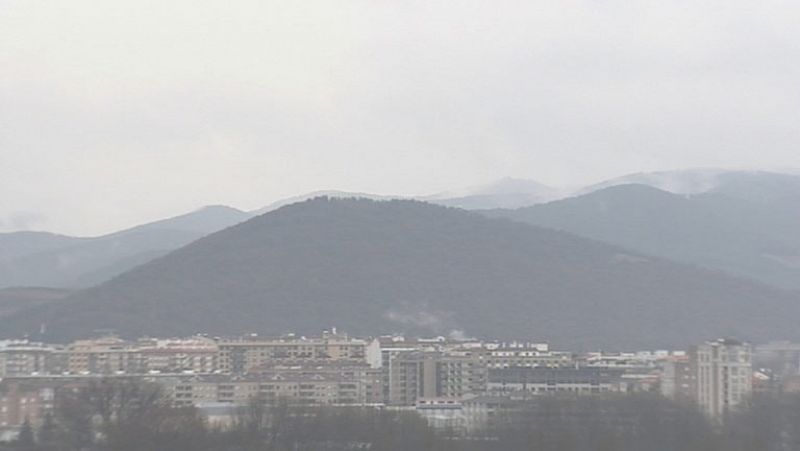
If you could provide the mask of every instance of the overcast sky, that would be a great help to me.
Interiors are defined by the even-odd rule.
[[[760,168],[800,167],[800,2],[794,1],[489,1],[382,0],[346,1],[72,0],[68,1],[0,0],[0,230],[32,228],[84,235],[101,233],[215,203],[253,209],[284,197],[322,188],[391,194],[423,194],[484,183],[505,176],[529,178],[557,186],[582,184],[629,172],[692,167]]]

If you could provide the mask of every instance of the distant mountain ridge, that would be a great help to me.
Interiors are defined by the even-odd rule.
[[[46,232],[39,232],[21,231],[23,232],[0,233],[0,261],[9,261],[18,257],[44,252],[68,246],[84,239]]]
[[[114,329],[125,335],[180,335],[203,332],[214,334],[312,332],[333,326],[361,335],[394,332],[445,334],[458,329],[475,336],[545,339],[578,349],[681,346],[714,336],[735,335],[745,339],[800,338],[795,319],[800,312],[799,295],[720,274],[639,254],[565,233],[414,201],[377,201],[322,198],[287,206],[208,236],[163,257],[140,266],[94,288],[78,292],[59,303],[22,312],[0,321],[0,332],[6,336],[33,334],[45,323],[48,339],[73,339],[96,329]]]
[[[265,207],[249,212],[222,206],[207,207],[191,213],[135,227],[101,237],[79,238],[41,232],[0,233],[0,287],[27,285],[79,288],[91,286],[105,281],[129,269],[152,260],[208,234],[266,212],[273,211],[283,206],[321,196],[336,198],[367,198],[375,200],[406,199],[406,197],[330,190],[316,192],[277,201]],[[588,187],[571,194],[578,197],[611,187],[634,184],[643,184],[681,195],[715,194],[749,202],[743,209],[753,215],[752,203],[761,205],[755,213],[767,217],[786,216],[783,212],[795,211],[800,202],[800,178],[796,174],[759,171],[729,171],[718,169],[696,169],[692,170],[631,174]],[[567,199],[569,191],[552,188],[532,180],[506,178],[487,185],[416,198],[430,203],[472,210],[516,209],[538,206]],[[657,248],[655,254],[733,272],[783,286],[794,287],[799,284],[791,268],[800,265],[793,246],[782,247],[787,241],[771,240],[769,245],[760,253],[739,256],[739,261],[751,257],[753,269],[720,264],[677,253],[660,253]],[[630,242],[579,228],[564,229],[595,239],[607,239],[612,243],[629,246]],[[632,247],[647,252],[653,252],[652,246]],[[550,226],[560,228],[566,227],[554,220]],[[528,217],[527,222],[538,223]],[[659,240],[651,238],[655,245]]]
[[[791,177],[761,176],[751,175],[722,178],[720,184],[702,194],[686,195],[672,194],[650,186],[635,184],[616,185],[586,194],[545,204],[514,210],[495,210],[486,212],[488,216],[508,218],[531,224],[565,231],[589,238],[625,247],[638,252],[705,267],[759,280],[783,288],[800,289],[800,182],[795,190],[773,188],[793,186]],[[760,193],[757,189],[760,185],[768,188]]]
[[[515,208],[533,205],[556,199],[564,196],[564,192],[529,179],[521,179],[506,177],[486,185],[422,196],[380,195],[361,192],[354,192],[335,190],[324,190],[291,197],[274,202],[265,207],[252,211],[253,215],[260,215],[294,203],[301,202],[319,197],[325,197],[343,199],[353,198],[377,200],[418,200],[440,205],[472,210],[492,208]]]
[[[646,185],[675,194],[688,195],[713,193],[726,195],[740,199],[759,202],[783,200],[798,200],[800,193],[800,174],[755,170],[728,170],[709,168],[699,168],[686,170],[664,171],[630,174],[608,180],[582,188],[573,193],[573,196],[579,196],[615,186],[631,184]]]
[[[696,168],[696,169],[634,173],[612,178],[601,182],[583,187],[573,193],[574,197],[621,185],[636,184],[649,186],[675,194],[697,194],[711,191],[719,185],[719,179],[722,175],[732,172],[721,169],[711,168]]]
[[[134,227],[99,237],[87,238],[70,237],[42,232],[20,232],[0,234],[0,287],[29,286],[40,286],[70,288],[90,286],[104,281],[133,267],[158,257],[208,234],[250,218],[251,214],[228,207],[211,206],[183,215]]]
[[[255,216],[295,203],[322,196],[333,198],[365,198],[375,200],[408,199],[408,197],[333,190],[313,192],[276,201],[264,207],[248,212],[225,206],[209,206],[190,213],[133,227],[98,237],[74,237],[42,232],[22,232],[0,233],[0,288],[16,286],[43,286],[73,288],[88,287],[105,281],[129,269],[164,255],[199,238]],[[471,209],[494,207],[531,205],[551,198],[552,189],[533,181],[506,178],[490,185],[461,191],[452,198],[445,195],[425,196],[429,202]]]

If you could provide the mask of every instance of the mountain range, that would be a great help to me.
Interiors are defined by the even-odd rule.
[[[44,324],[45,338],[59,340],[83,336],[96,329],[115,329],[124,334],[163,334],[315,331],[335,325],[355,332],[459,333],[512,338],[549,338],[565,345],[680,345],[718,335],[735,335],[747,339],[794,338],[794,329],[786,325],[800,299],[800,175],[705,169],[634,174],[568,193],[527,180],[507,179],[477,188],[422,197],[427,203],[382,196],[336,191],[319,192],[280,201],[250,213],[219,205],[99,237],[79,238],[41,232],[0,233],[0,331],[7,336],[36,335]]]
[[[124,335],[184,335],[199,332],[216,334],[310,332],[334,326],[358,335],[394,332],[432,334],[464,333],[475,336],[542,339],[583,350],[589,347],[654,347],[681,346],[715,336],[732,335],[751,340],[773,338],[800,339],[795,319],[800,312],[800,294],[644,254],[566,233],[503,219],[493,219],[471,212],[414,201],[381,201],[319,198],[281,208],[212,234],[92,288],[74,293],[58,302],[27,309],[0,320],[2,335],[64,340],[80,337],[95,329],[113,329]]]
[[[663,183],[641,184],[619,184],[574,197],[514,210],[493,210],[484,212],[489,216],[504,217],[536,225],[565,231],[589,238],[625,247],[635,251],[759,280],[783,288],[800,289],[800,177],[765,173],[728,173],[714,175],[713,179],[701,183],[705,191],[689,194],[676,194],[651,186],[656,185],[663,187]],[[648,178],[639,176],[629,179],[644,182]],[[663,175],[656,175],[654,180],[663,182]],[[690,178],[693,183],[700,182],[696,175]]]
[[[717,169],[692,170],[631,174],[570,192],[552,188],[531,180],[506,178],[487,185],[416,198],[427,202],[473,210],[484,210],[489,216],[503,216],[535,224],[557,228],[655,255],[726,271],[785,287],[799,287],[797,249],[794,233],[796,205],[800,205],[800,179],[797,175],[752,171],[725,171]],[[0,233],[0,287],[39,286],[66,288],[85,288],[107,280],[138,265],[152,260],[208,234],[286,205],[322,196],[334,198],[367,198],[375,200],[400,199],[404,197],[341,191],[320,191],[281,200],[250,212],[223,206],[211,206],[180,216],[150,223],[100,237],[78,238],[43,232]],[[595,195],[609,188],[636,184],[653,187],[678,196],[693,196],[692,202],[672,201],[677,210],[650,208],[669,197],[653,195],[652,200],[640,191],[641,199],[625,199],[623,192],[632,188]],[[683,231],[671,230],[672,239],[657,232],[668,210],[671,217],[687,219],[677,227]],[[702,242],[681,240],[686,236],[702,237],[703,231],[696,228],[727,231]],[[615,235],[612,231],[625,229],[631,219],[642,220],[633,234]],[[615,206],[608,210],[598,211],[597,202]],[[692,211],[681,211],[678,204],[688,208]],[[750,249],[736,251],[743,246]]]
[[[675,194],[687,195],[706,194],[722,194],[739,199],[762,203],[793,201],[800,201],[800,173],[790,171],[786,173],[763,171],[737,171],[717,169],[691,169],[687,170],[666,171],[630,174],[585,187],[574,192],[572,196],[587,194],[609,187],[631,184],[646,185]]]
[[[215,206],[204,208],[195,212],[135,227],[103,236],[89,238],[64,236],[43,232],[20,232],[0,234],[0,288],[25,286],[71,288],[90,286],[102,282],[138,265],[152,260],[208,234],[250,218],[251,214],[228,207]]]
[[[257,210],[247,212],[225,206],[209,206],[187,214],[150,223],[102,236],[89,238],[65,236],[46,232],[24,232],[0,233],[0,287],[40,286],[66,288],[85,288],[107,280],[130,269],[164,255],[201,237],[261,214],[275,210],[283,206],[317,197],[344,198],[364,198],[376,200],[402,199],[402,196],[376,195],[365,193],[329,190],[314,192],[277,201]],[[429,202],[466,208],[499,208],[525,206],[555,198],[557,191],[532,181],[507,178],[491,184],[455,192],[421,197]]]

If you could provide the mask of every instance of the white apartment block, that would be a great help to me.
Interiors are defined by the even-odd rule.
[[[752,382],[751,345],[728,339],[721,339],[697,346],[692,359],[696,372],[697,402],[702,411],[712,418],[721,419],[729,412],[734,410],[749,397],[752,392]]]

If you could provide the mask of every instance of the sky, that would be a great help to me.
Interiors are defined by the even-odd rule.
[[[477,185],[507,176],[532,179],[554,186],[577,186],[632,172],[701,167],[749,169],[800,168],[800,1],[645,1],[381,0],[347,1],[72,0],[68,1],[0,0],[0,230],[43,230],[90,236],[218,203],[251,210],[285,197],[324,188],[381,194],[422,195]]]

